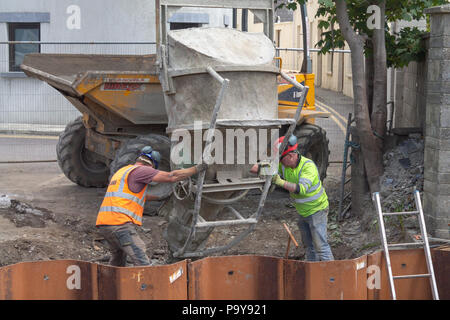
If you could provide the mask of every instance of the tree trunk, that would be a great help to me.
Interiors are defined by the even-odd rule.
[[[350,158],[352,162],[351,171],[351,184],[352,214],[357,217],[359,221],[363,222],[367,220],[365,217],[368,212],[371,212],[367,208],[367,203],[370,203],[370,199],[369,188],[365,171],[364,161],[362,155],[361,148],[352,148]],[[361,144],[356,129],[353,125],[350,129],[351,129],[352,142],[356,144]]]
[[[359,138],[367,178],[371,194],[379,190],[379,179],[383,170],[381,149],[377,147],[378,140],[373,133],[369,113],[369,108],[367,96],[367,91],[366,76],[364,70],[364,38],[353,30],[350,24],[347,9],[347,5],[345,0],[335,0],[336,6],[336,14],[340,29],[351,50],[352,69],[355,117],[357,134]],[[380,67],[375,62],[374,68]]]
[[[365,57],[365,72],[366,76],[367,92],[367,96],[369,111],[369,115],[373,114],[372,113],[373,99],[374,91],[373,93],[374,79],[374,62],[373,55],[371,55]],[[371,45],[371,41],[367,41],[365,45]]]
[[[376,143],[374,147],[378,149],[377,156],[377,162],[382,163],[383,140],[386,133],[387,109],[387,63],[385,39],[385,1],[382,1],[377,3],[380,8],[380,29],[375,29],[373,36],[373,53],[374,67],[373,86],[373,101],[371,117],[371,122],[372,128],[376,137]],[[380,177],[383,173],[383,167],[380,165],[378,174]]]

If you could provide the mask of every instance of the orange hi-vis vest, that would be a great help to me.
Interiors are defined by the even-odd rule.
[[[132,192],[128,187],[128,177],[130,172],[138,166],[135,165],[128,165],[118,170],[111,179],[105,196],[100,208],[97,218],[96,225],[121,225],[128,222],[132,222],[137,225],[142,225],[143,212],[144,208],[147,186],[142,189],[139,193]]]

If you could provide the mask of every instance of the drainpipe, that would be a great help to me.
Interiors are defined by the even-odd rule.
[[[309,41],[310,35],[309,24],[307,15],[307,11],[306,4],[302,4],[301,7],[302,26],[303,34],[303,41],[304,55],[303,62],[301,70],[302,73],[306,73],[308,74],[312,73],[312,63],[310,55]]]
[[[247,32],[248,30],[248,9],[242,9],[242,31]]]

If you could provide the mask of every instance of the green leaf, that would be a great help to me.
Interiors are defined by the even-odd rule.
[[[318,27],[322,29],[328,29],[330,25],[330,23],[328,21],[322,20],[318,23]]]
[[[323,6],[327,8],[335,7],[334,6],[334,2],[331,0],[319,0],[319,5]]]
[[[405,12],[404,14],[403,12],[402,19],[408,21],[412,21],[412,18],[410,14]]]

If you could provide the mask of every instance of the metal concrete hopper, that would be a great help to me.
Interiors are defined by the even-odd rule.
[[[168,32],[168,77],[167,90],[165,95],[166,109],[169,119],[169,130],[182,127],[191,127],[194,121],[203,121],[206,125],[210,123],[217,97],[222,85],[210,75],[205,68],[210,67],[223,77],[231,80],[221,103],[221,107],[217,115],[218,126],[223,121],[235,120],[245,121],[252,125],[267,125],[263,120],[273,120],[278,118],[277,109],[278,102],[277,83],[277,77],[279,70],[273,63],[275,49],[269,38],[262,34],[253,34],[225,28],[194,28]]]
[[[172,31],[167,34],[167,46],[162,45],[159,58],[162,63],[160,78],[163,89],[168,122],[167,132],[172,139],[172,143],[179,143],[178,134],[180,130],[188,131],[191,138],[187,139],[190,145],[184,145],[183,152],[192,151],[195,144],[194,140],[203,137],[201,158],[191,158],[185,163],[172,163],[173,168],[204,162],[210,164],[208,170],[200,173],[195,181],[181,182],[175,188],[174,193],[177,200],[168,205],[169,216],[176,220],[184,214],[184,219],[192,219],[191,229],[186,238],[180,236],[179,230],[168,228],[166,237],[181,237],[180,248],[172,248],[174,255],[187,257],[200,256],[227,249],[242,239],[253,230],[261,213],[270,185],[271,175],[264,179],[249,177],[249,171],[254,162],[249,161],[251,155],[258,151],[255,145],[261,145],[260,141],[247,144],[245,150],[223,149],[223,156],[219,158],[216,150],[215,159],[237,159],[240,154],[245,153],[245,163],[234,162],[218,163],[212,159],[211,148],[213,137],[215,141],[226,136],[227,132],[240,130],[241,136],[236,133],[236,139],[245,139],[244,133],[252,129],[261,140],[260,132],[264,132],[266,140],[263,153],[270,154],[271,140],[267,133],[288,123],[293,128],[297,122],[299,111],[296,119],[279,119],[277,112],[277,77],[281,72],[274,64],[275,50],[272,41],[263,34],[253,34],[225,28],[196,28]],[[200,235],[200,239],[207,237],[213,227],[243,224],[250,226],[227,245],[190,252],[190,246],[198,230],[208,230]],[[260,204],[255,213],[245,218],[230,205],[238,201],[251,189],[260,189],[262,193]],[[223,210],[229,210],[237,218],[217,221],[217,216]],[[302,107],[307,89],[296,83],[304,96],[300,105]],[[223,133],[216,137],[217,130]],[[208,206],[201,205],[206,201]],[[170,239],[171,244],[176,242]]]

